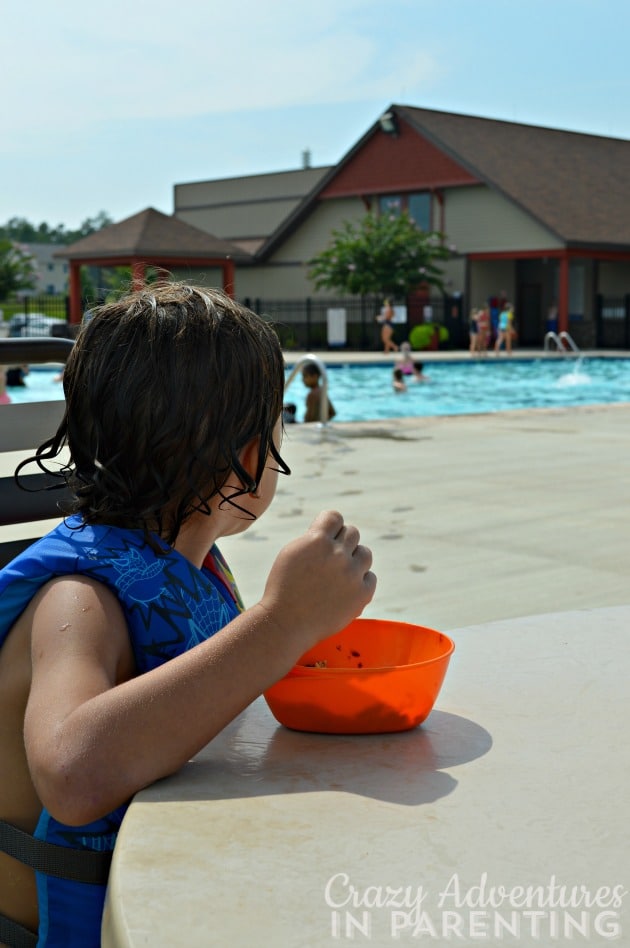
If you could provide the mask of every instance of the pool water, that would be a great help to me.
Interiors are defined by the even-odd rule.
[[[392,366],[383,364],[371,365],[342,364],[328,367],[329,395],[337,411],[336,421],[378,420],[401,417],[473,414],[519,409],[630,402],[630,360],[621,358],[511,360],[490,358],[480,361],[426,362],[424,370],[430,381],[422,384],[407,376],[407,392],[395,393],[392,388]],[[7,389],[13,402],[44,401],[63,398],[63,388],[57,378],[60,368],[33,366],[26,380],[26,386]],[[298,420],[303,420],[306,390],[298,373],[287,391],[285,401],[296,403]]]
[[[426,362],[423,370],[430,381],[418,382],[406,376],[407,392],[397,393],[392,390],[392,367],[388,365],[344,365],[328,367],[329,396],[337,412],[335,421],[379,420],[400,417],[474,414],[510,410],[630,402],[630,360],[593,358],[576,360],[495,360],[491,357],[484,361],[448,362]],[[305,389],[298,374],[287,391],[285,400],[298,405],[297,420],[303,420]]]
[[[63,386],[60,381],[55,381],[59,376],[62,369],[61,365],[54,368],[43,366],[35,365],[30,367],[30,371],[25,377],[25,386],[7,387],[7,392],[12,402],[16,403],[59,400],[64,398]]]

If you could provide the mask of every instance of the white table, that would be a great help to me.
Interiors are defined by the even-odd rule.
[[[630,606],[508,620],[454,631],[456,650],[434,712],[420,729],[396,735],[345,737],[302,734],[278,726],[261,698],[179,773],[138,794],[127,813],[115,853],[103,929],[104,948],[243,946],[318,948],[348,942],[381,946],[415,944],[552,946],[609,945],[616,930],[619,944],[630,944],[630,880],[628,709],[630,669]],[[595,905],[561,906],[561,888],[585,887]],[[517,886],[545,887],[554,905],[520,899]],[[496,909],[486,903],[492,888],[505,890]]]

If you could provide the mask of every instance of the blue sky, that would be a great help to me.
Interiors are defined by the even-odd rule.
[[[630,73],[627,46],[630,29],[629,0],[277,0],[179,0],[58,0],[31,0],[27,6],[14,0],[4,0],[0,8],[0,224],[14,216],[73,227],[104,209],[117,221],[149,206],[172,213],[174,183],[299,168],[304,150],[310,150],[314,166],[336,163],[392,102],[630,139]]]

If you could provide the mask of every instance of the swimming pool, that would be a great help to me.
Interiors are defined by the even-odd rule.
[[[621,358],[590,358],[576,361],[551,359],[513,360],[490,358],[476,361],[427,362],[424,369],[430,380],[422,384],[408,379],[406,392],[396,393],[391,389],[392,369],[391,364],[359,365],[352,363],[328,366],[329,394],[337,411],[336,421],[368,421],[402,417],[473,414],[528,408],[542,408],[623,402],[630,402],[630,360]],[[63,398],[62,384],[54,380],[60,370],[34,365],[26,379],[26,387],[8,389],[13,402],[52,400]],[[298,373],[287,391],[285,400],[298,406],[298,420],[303,418],[306,391]]]
[[[472,414],[522,409],[630,402],[630,359],[592,358],[574,361],[549,359],[519,360],[489,358],[484,360],[425,363],[424,370],[430,381],[421,384],[407,377],[407,392],[397,393],[392,390],[392,365],[351,365],[328,366],[329,396],[337,412],[335,421],[380,420],[390,418]],[[286,400],[298,405],[298,420],[302,419],[306,391],[298,374],[287,391]]]

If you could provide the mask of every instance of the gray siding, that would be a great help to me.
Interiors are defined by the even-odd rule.
[[[449,242],[455,244],[459,253],[512,251],[517,249],[521,251],[559,248],[564,245],[554,235],[526,213],[498,193],[485,186],[448,189],[445,195],[445,229]]]
[[[300,169],[291,171],[179,184],[174,185],[175,212],[188,208],[258,200],[262,198],[281,198],[289,196],[295,199],[300,198],[310,192],[329,169],[325,166],[306,170]]]
[[[332,230],[339,228],[345,221],[358,222],[365,216],[366,210],[362,201],[358,198],[342,198],[338,199],[320,201],[313,210],[306,221],[284,241],[271,257],[270,263],[289,262],[304,263],[326,247],[331,240]]]
[[[179,219],[208,233],[228,240],[239,239],[266,238],[280,225],[293,210],[296,202],[292,200],[261,201],[228,205],[201,207],[194,209],[178,211],[176,215]]]

